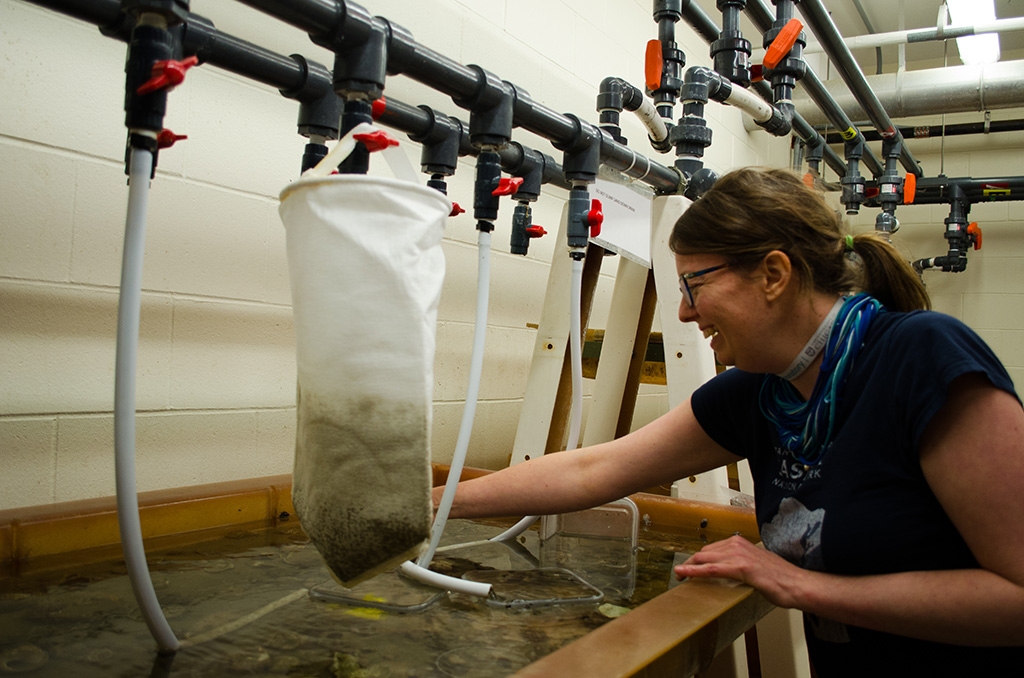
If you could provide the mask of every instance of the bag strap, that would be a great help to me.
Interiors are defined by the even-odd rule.
[[[340,139],[337,143],[317,165],[304,171],[302,176],[312,178],[329,176],[355,149],[357,143],[363,143],[370,152],[383,151],[383,155],[395,178],[412,183],[417,183],[417,175],[405,153],[398,148],[399,142],[382,129],[369,123],[359,123]]]

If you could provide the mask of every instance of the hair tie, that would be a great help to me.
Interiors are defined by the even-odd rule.
[[[846,249],[854,252],[854,239],[853,235],[846,235],[844,239]]]

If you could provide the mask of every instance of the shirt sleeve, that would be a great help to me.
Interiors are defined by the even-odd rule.
[[[691,396],[691,406],[697,420],[705,432],[717,443],[733,454],[748,458],[758,450],[757,440],[765,419],[760,415],[758,396],[763,375],[746,372],[733,368],[716,376],[697,389]]]
[[[946,401],[950,385],[959,377],[968,374],[981,374],[995,387],[1010,393],[1019,399],[1010,376],[994,353],[976,333],[956,318],[938,312],[918,312],[909,314],[890,336],[890,345],[885,348],[891,353],[889,364],[893,366],[892,380],[894,391],[905,393],[911,449],[917,450],[922,435],[933,418]]]

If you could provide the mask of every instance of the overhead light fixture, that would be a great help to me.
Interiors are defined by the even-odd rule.
[[[1000,60],[999,38],[997,33],[982,34],[955,38],[961,60],[965,64],[977,64],[994,63]],[[951,26],[969,26],[981,23],[995,21],[994,0],[944,0]]]

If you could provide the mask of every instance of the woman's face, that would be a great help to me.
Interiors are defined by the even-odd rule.
[[[764,342],[764,314],[763,297],[757,292],[756,278],[744,271],[728,266],[716,268],[728,262],[722,257],[717,255],[676,255],[676,266],[682,297],[679,308],[679,319],[683,322],[695,322],[707,339],[719,362],[725,365],[734,365],[749,371],[762,371],[759,364]],[[684,280],[683,276],[704,271],[710,268],[716,269]],[[693,306],[689,304],[688,287],[693,299]]]

